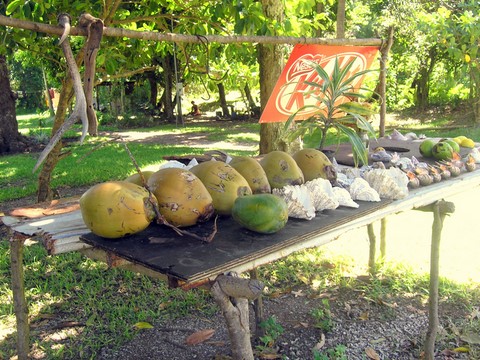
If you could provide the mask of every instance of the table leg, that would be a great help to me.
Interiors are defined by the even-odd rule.
[[[387,248],[386,239],[387,219],[386,217],[385,217],[381,219],[380,238],[380,252],[381,260],[382,264],[385,260],[386,258],[386,246]]]
[[[368,236],[369,238],[369,258],[368,262],[369,272],[373,276],[376,272],[376,263],[375,265],[376,257],[376,237],[373,225],[373,223],[371,223],[367,225]]]
[[[29,348],[30,347],[29,340],[30,335],[29,332],[28,307],[25,295],[23,260],[23,247],[25,239],[26,238],[14,232],[10,237],[10,250],[11,282],[12,291],[13,295],[14,309],[16,317],[17,337],[17,353],[19,360],[24,360],[28,358]]]
[[[211,288],[211,294],[221,309],[225,318],[231,343],[233,360],[252,360],[254,359],[250,336],[248,304],[248,300],[253,300],[260,296],[264,287],[262,283],[256,280],[240,278],[232,276],[220,275],[215,281]]]
[[[254,300],[254,304],[253,304],[255,315],[255,335],[258,339],[259,338],[265,335],[265,331],[264,330],[260,325],[265,319],[263,305],[263,298],[261,294],[259,297]],[[256,268],[249,272],[250,274],[250,278],[254,280],[258,280],[258,272]]]
[[[430,274],[429,295],[429,320],[427,333],[424,347],[426,360],[434,360],[434,353],[435,341],[438,330],[439,321],[438,316],[438,295],[439,273],[440,243],[444,220],[447,214],[453,213],[455,208],[453,203],[441,200],[421,210],[433,211],[433,218],[434,216],[432,227],[431,252]]]

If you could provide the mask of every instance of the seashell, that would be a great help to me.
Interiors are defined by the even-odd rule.
[[[272,189],[272,193],[283,198],[287,204],[289,217],[310,220],[315,217],[315,209],[311,195],[310,190],[306,186],[302,185],[288,185],[281,188]]]
[[[465,162],[465,168],[466,168],[468,172],[472,172],[472,171],[476,170],[476,161],[473,155],[470,154],[469,153]]]
[[[433,179],[433,183],[437,183],[441,181],[442,179],[441,173],[438,170],[438,169],[432,166],[429,166],[429,172]]]
[[[417,179],[418,179],[421,186],[425,186],[430,185],[433,183],[433,177],[428,173],[421,173],[416,175]]]
[[[392,155],[387,152],[383,147],[376,147],[373,152],[370,156],[371,160],[375,162],[390,162],[392,159]]]
[[[401,169],[404,170],[413,170],[414,166],[412,160],[406,157],[401,157],[396,153],[394,153],[392,157],[391,163],[396,167]]]
[[[369,171],[364,174],[364,179],[368,182],[370,186],[378,192],[380,198],[393,199],[395,200],[405,198],[408,194],[408,186],[409,178],[403,171],[394,167],[387,169],[374,169]]]
[[[339,203],[334,195],[331,183],[327,180],[322,178],[319,178],[312,180],[305,183],[304,186],[310,191],[312,200],[314,206],[316,211],[329,210],[336,209],[339,205]]]
[[[411,171],[407,171],[407,173],[406,174],[409,179],[408,186],[409,187],[413,189],[418,188],[420,185],[420,181],[417,177],[416,174]]]
[[[419,138],[416,133],[412,132],[409,132],[404,135],[407,140],[418,140]]]
[[[443,164],[438,164],[437,166],[441,176],[443,180],[446,180],[450,178],[451,176],[451,175],[450,171],[449,171],[447,166]]]
[[[349,188],[349,192],[353,200],[370,201],[377,202],[381,201],[380,197],[377,191],[371,187],[367,181],[362,178],[356,178],[351,184]]]
[[[400,140],[404,141],[408,140],[405,136],[398,131],[399,130],[394,129],[391,134],[390,137],[390,139],[395,140]]]
[[[478,148],[472,148],[467,156],[466,160],[468,160],[469,155],[470,156],[474,158],[475,163],[479,164],[480,162],[480,149]]]
[[[359,204],[354,201],[351,196],[349,192],[349,191],[344,188],[337,187],[333,187],[332,190],[336,200],[338,201],[340,207],[341,206],[350,207],[354,208],[358,208]]]

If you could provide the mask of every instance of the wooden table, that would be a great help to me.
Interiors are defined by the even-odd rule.
[[[121,240],[107,240],[91,234],[85,227],[81,218],[77,199],[69,199],[54,203],[40,205],[14,211],[2,218],[3,223],[12,230],[11,241],[13,254],[15,244],[23,244],[24,235],[30,236],[37,235],[42,241],[51,255],[69,251],[81,251],[87,256],[105,261],[111,266],[121,266],[153,276],[168,279],[170,284],[188,289],[192,287],[213,283],[218,276],[227,272],[241,273],[271,262],[303,249],[320,246],[336,239],[347,231],[371,224],[390,215],[435,204],[440,200],[464,192],[477,190],[480,185],[480,170],[469,173],[464,173],[457,177],[411,191],[406,198],[394,201],[386,200],[376,203],[360,203],[359,209],[345,208],[322,212],[311,221],[290,219],[286,227],[276,234],[270,235],[260,235],[241,228],[230,218],[220,218],[217,223],[218,231],[212,243],[202,243],[195,239],[179,236],[164,226],[153,225],[143,232]],[[20,328],[25,325],[26,309],[24,294],[19,294],[19,289],[13,289],[16,300],[23,296],[23,303],[16,307],[18,335],[23,336],[25,331]],[[199,233],[210,231],[212,221],[196,228]],[[12,276],[23,271],[21,264],[12,264]],[[19,342],[27,340],[19,338]]]

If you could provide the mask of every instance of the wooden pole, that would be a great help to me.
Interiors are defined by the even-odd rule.
[[[137,31],[120,28],[104,27],[103,36],[112,37],[124,37],[133,39],[137,39],[157,41],[166,41],[180,43],[199,43],[203,44],[206,42],[225,43],[245,43],[268,44],[311,44],[338,45],[381,46],[383,42],[381,39],[374,38],[370,39],[332,39],[282,36],[253,36],[231,35],[226,36],[220,35],[190,35],[171,33],[166,33],[143,31]],[[0,14],[0,25],[34,31],[48,34],[61,36],[63,32],[62,28],[57,26],[12,18]],[[71,27],[70,36],[87,36],[86,29],[79,27]]]
[[[453,203],[440,200],[428,207],[422,208],[423,211],[432,211],[434,219],[432,226],[431,253],[430,273],[429,296],[429,321],[424,348],[426,360],[435,360],[435,341],[438,330],[439,323],[438,310],[438,302],[439,298],[438,294],[439,274],[440,243],[444,220],[447,214],[453,213],[455,208]]]
[[[373,276],[376,272],[376,266],[375,262],[376,254],[376,237],[373,225],[373,223],[371,223],[367,225],[368,236],[369,238],[369,258],[368,262],[369,272]]]
[[[394,28],[390,27],[388,31],[388,39],[386,43],[381,47],[380,71],[379,82],[380,107],[380,115],[379,136],[382,137],[385,135],[386,109],[386,64],[388,59],[388,55],[392,45],[393,45],[393,38]]]
[[[380,238],[380,252],[381,260],[382,264],[385,261],[386,257],[386,252],[387,242],[386,237],[387,221],[387,217],[385,217],[381,219]]]
[[[29,339],[30,336],[29,331],[28,307],[25,295],[23,261],[23,245],[26,237],[12,231],[10,238],[10,255],[11,277],[11,285],[12,289],[15,315],[16,315],[17,336],[17,355],[19,360],[27,360],[30,346]]]
[[[260,294],[260,296],[254,300],[255,324],[255,335],[258,339],[259,338],[265,335],[265,329],[259,325],[259,324],[265,320],[263,304],[263,298]],[[249,271],[250,275],[250,278],[254,280],[258,280],[258,272],[257,268],[254,269]]]
[[[231,343],[233,360],[252,360],[254,359],[250,336],[248,300],[254,300],[260,296],[264,287],[263,283],[256,280],[240,278],[233,276],[219,275],[211,288],[211,293],[213,297],[222,310],[224,316],[226,321]]]

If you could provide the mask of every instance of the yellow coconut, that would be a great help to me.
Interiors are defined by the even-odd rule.
[[[305,181],[309,181],[313,180],[317,178],[321,178],[326,179],[332,182],[336,181],[336,171],[330,160],[328,158],[322,151],[312,148],[305,148],[300,150],[293,154],[293,158],[301,169],[305,179]]]
[[[139,232],[147,228],[155,217],[154,206],[151,201],[156,202],[155,198],[149,196],[149,192],[143,187],[129,182],[121,181],[112,181],[94,185],[81,196],[80,201],[80,205],[82,217],[87,227],[95,234],[107,238],[118,238]]]
[[[235,156],[229,163],[232,167],[236,169],[247,181],[251,189],[253,194],[271,193],[271,188],[266,174],[263,168],[257,160],[251,157],[245,156]]]
[[[230,215],[234,202],[238,196],[251,195],[252,191],[246,179],[236,170],[231,166],[221,161],[215,161],[210,161],[203,162],[191,168],[191,170],[203,183],[212,197],[213,201],[213,205],[216,212],[221,215]]]
[[[291,155],[286,152],[280,151],[273,151],[268,153],[260,160],[260,164],[263,168],[269,181],[271,188],[281,188],[287,185],[300,185],[304,183],[304,176],[300,168]]]
[[[177,168],[165,168],[157,171],[150,176],[148,182],[148,186],[157,199],[160,213],[169,223],[178,227],[190,226],[200,222],[206,221],[211,217],[214,212],[212,197],[198,177],[188,170]]]

